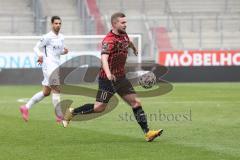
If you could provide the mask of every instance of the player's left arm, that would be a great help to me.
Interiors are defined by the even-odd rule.
[[[134,54],[137,56],[138,55],[138,51],[136,47],[135,46],[131,40],[129,43],[129,48],[131,48],[132,49]]]
[[[63,47],[64,45],[61,55],[64,55],[68,53],[69,51],[67,47],[65,46],[64,41],[64,37],[63,40]]]

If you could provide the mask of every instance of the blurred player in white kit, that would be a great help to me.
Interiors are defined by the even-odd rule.
[[[20,109],[21,115],[22,113],[22,118],[27,122],[29,119],[29,109],[35,104],[42,100],[46,97],[50,95],[51,91],[52,93],[52,102],[54,106],[56,115],[56,121],[59,122],[63,119],[59,102],[60,102],[60,97],[59,76],[57,71],[59,66],[60,66],[60,55],[68,54],[68,50],[69,49],[65,48],[64,42],[64,38],[63,34],[59,33],[59,32],[61,28],[61,18],[58,16],[53,16],[51,19],[52,28],[50,32],[44,35],[43,35],[34,48],[34,52],[37,53],[38,57],[38,63],[43,66],[42,67],[43,75],[44,78],[42,82],[43,89],[39,92],[34,95],[33,96],[26,104],[21,106]]]

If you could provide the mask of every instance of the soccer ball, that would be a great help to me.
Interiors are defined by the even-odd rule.
[[[144,74],[140,77],[139,76],[138,82],[143,88],[148,89],[153,87],[156,83],[156,77],[154,73],[150,71]]]

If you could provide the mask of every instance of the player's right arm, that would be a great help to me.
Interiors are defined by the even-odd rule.
[[[42,37],[41,38],[37,43],[34,48],[34,52],[38,55],[38,61],[36,61],[40,64],[42,64],[43,60],[43,56],[44,52],[43,54],[44,50],[43,52],[44,46],[45,48],[48,43],[48,39],[46,35]]]
[[[105,73],[109,81],[110,80],[114,80],[115,82],[116,78],[112,73],[111,75],[111,73],[108,62],[108,59],[109,55],[107,54],[102,54],[101,57],[102,66]]]
[[[102,67],[109,81],[110,80],[114,80],[115,82],[116,78],[111,72],[108,61],[109,56],[113,50],[114,46],[115,45],[111,42],[103,42],[102,46],[101,59]]]

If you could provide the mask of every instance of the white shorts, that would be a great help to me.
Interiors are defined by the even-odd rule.
[[[45,86],[60,85],[59,69],[58,67],[60,66],[56,64],[46,64],[42,66],[42,70],[44,79],[43,78],[42,85]]]

